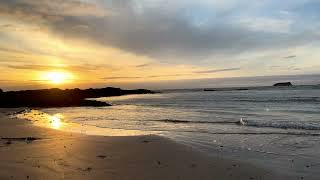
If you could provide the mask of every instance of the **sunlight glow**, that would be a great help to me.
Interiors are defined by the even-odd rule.
[[[62,84],[67,82],[73,79],[73,75],[72,74],[67,72],[63,72],[53,71],[54,72],[49,72],[45,73],[44,78],[47,81],[53,84]]]
[[[62,120],[61,122],[62,115],[58,114],[56,114],[50,117],[50,123],[52,128],[55,129],[60,129],[62,125]]]

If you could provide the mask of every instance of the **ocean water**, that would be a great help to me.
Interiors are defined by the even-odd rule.
[[[52,108],[39,111],[30,111],[20,116],[33,120],[47,115],[54,117],[49,123],[56,124],[52,127],[60,129],[60,121],[78,124],[81,129],[81,133],[107,135],[110,130],[114,131],[118,130],[144,134],[158,134],[172,139],[176,141],[198,149],[213,156],[221,156],[225,158],[237,159],[275,170],[283,173],[306,178],[310,177],[315,178],[320,177],[320,86],[295,86],[282,88],[270,87],[248,88],[248,90],[239,90],[232,88],[220,89],[216,91],[205,91],[201,89],[185,90],[169,90],[156,94],[137,95],[103,98],[98,99],[112,104],[112,107],[102,107]],[[94,127],[94,132],[87,127]]]

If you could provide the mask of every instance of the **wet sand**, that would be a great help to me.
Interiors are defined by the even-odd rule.
[[[1,109],[0,114],[0,179],[50,179],[54,180],[61,179],[85,179],[140,180],[169,180],[174,179],[189,180],[204,180],[208,179],[213,180],[275,180],[298,179],[278,175],[265,169],[241,162],[224,159],[224,157],[209,157],[195,150],[162,137],[153,135],[143,136],[119,137],[89,136],[73,133],[68,133],[56,130],[34,126],[30,122],[9,117],[7,116],[15,110]]]

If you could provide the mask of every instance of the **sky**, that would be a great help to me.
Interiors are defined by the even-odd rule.
[[[118,86],[123,87],[139,87],[137,86],[166,88],[166,84],[176,83],[182,86],[189,86],[185,82],[219,78],[285,75],[320,74],[320,0],[223,0],[101,0],[0,0],[0,89],[28,89],[58,87],[60,88]]]

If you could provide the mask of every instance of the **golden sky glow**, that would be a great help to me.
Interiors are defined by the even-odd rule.
[[[74,79],[73,75],[71,73],[67,72],[52,71],[50,72],[51,71],[44,73],[43,78],[43,80],[49,82],[47,83],[57,84],[61,84],[73,81]]]
[[[56,87],[66,88],[77,87],[116,86],[129,87],[128,84],[144,84],[177,80],[181,81],[195,79],[253,76],[300,74],[315,74],[320,73],[319,44],[320,35],[318,31],[320,25],[316,19],[300,24],[300,18],[305,17],[305,13],[314,11],[302,11],[315,6],[306,2],[300,3],[287,0],[282,4],[272,0],[268,3],[262,2],[258,7],[251,3],[250,11],[236,7],[244,3],[236,0],[225,4],[219,0],[193,2],[189,1],[172,1],[163,4],[163,0],[157,0],[153,3],[146,1],[131,1],[120,3],[108,3],[104,1],[82,0],[50,0],[36,1],[16,0],[14,1],[0,1],[0,88],[11,89],[45,88]],[[309,17],[320,17],[317,11]],[[227,11],[239,8],[239,12]],[[263,16],[255,12],[265,12]]]

